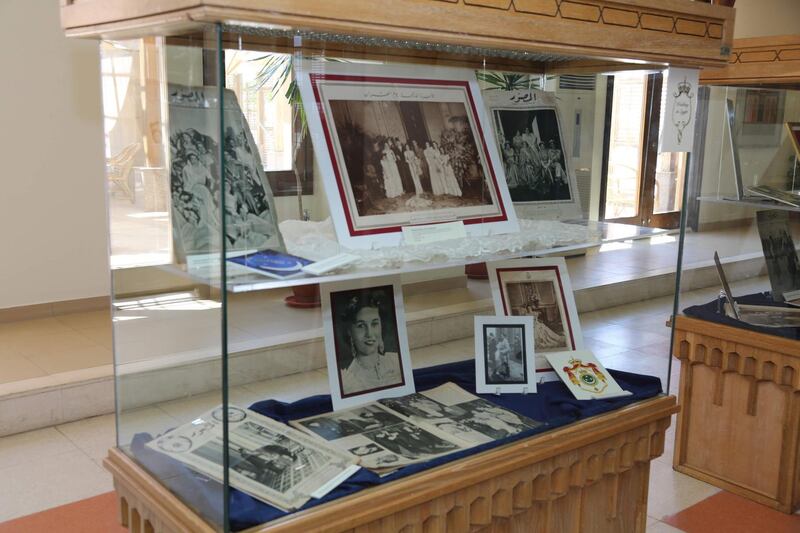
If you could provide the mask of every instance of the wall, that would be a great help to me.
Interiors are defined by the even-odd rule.
[[[33,304],[108,295],[109,285],[104,184],[104,167],[98,45],[95,41],[67,40],[61,33],[57,1],[3,0],[0,4],[0,18],[4,23],[0,38],[4,82],[0,86],[0,158],[3,162],[0,172],[0,309]]]
[[[773,35],[796,34],[800,29],[800,1],[796,0],[737,0],[735,4],[736,14],[734,37],[739,38],[755,37]]]

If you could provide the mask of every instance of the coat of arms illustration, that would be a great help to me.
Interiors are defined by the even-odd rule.
[[[692,120],[694,92],[691,84],[685,79],[677,85],[677,91],[673,93],[672,114],[672,121],[677,130],[677,137],[678,143],[682,143],[684,130],[688,127]]]
[[[571,382],[581,390],[596,394],[602,393],[608,387],[607,378],[593,362],[585,363],[581,359],[571,358],[568,363],[570,366],[563,367],[563,371],[567,374]]]

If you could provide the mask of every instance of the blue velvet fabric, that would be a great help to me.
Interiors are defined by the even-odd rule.
[[[308,508],[355,492],[374,485],[385,483],[476,453],[599,414],[607,412],[644,399],[656,396],[662,392],[660,378],[611,370],[613,376],[623,389],[630,391],[634,395],[615,399],[582,401],[576,400],[562,382],[550,382],[539,385],[536,394],[479,395],[487,400],[533,419],[544,422],[544,425],[511,437],[419,464],[408,466],[382,478],[363,468],[322,499],[309,501],[303,508]],[[212,523],[222,523],[222,485],[190,470],[174,459],[149,449],[144,445],[153,438],[148,434],[137,434],[133,440],[130,451],[138,461],[175,493]],[[236,490],[230,489],[230,526],[234,532],[270,521],[287,513]],[[448,382],[453,382],[475,395],[474,361],[463,361],[413,371],[417,391],[424,391]],[[282,422],[332,411],[330,395],[311,397],[289,404],[274,400],[259,401],[250,407],[254,411]]]
[[[684,308],[683,313],[688,316],[752,331],[794,339],[800,339],[800,328],[789,327],[775,328],[758,326],[747,323],[725,315],[720,309],[720,302],[716,299],[708,303]],[[788,307],[784,304],[774,302],[768,293],[756,293],[734,298],[739,304],[782,307]]]

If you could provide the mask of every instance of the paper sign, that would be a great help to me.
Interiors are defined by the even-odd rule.
[[[405,245],[422,245],[440,241],[463,238],[467,237],[463,221],[454,222],[402,227]]]
[[[662,96],[659,144],[658,152],[692,152],[696,117],[699,69],[671,68],[664,72],[664,79]]]
[[[345,266],[359,260],[358,256],[351,254],[341,253],[334,256],[313,263],[302,267],[303,271],[309,274],[316,275],[320,275]]]

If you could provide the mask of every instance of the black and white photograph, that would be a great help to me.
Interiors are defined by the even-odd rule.
[[[558,379],[544,356],[545,353],[556,353],[573,351],[584,348],[577,310],[565,260],[559,257],[552,258],[518,259],[487,264],[495,311],[499,315],[505,316],[532,317],[534,321],[534,332],[533,339],[536,355],[536,368],[548,382]],[[547,375],[541,372],[548,369]]]
[[[392,425],[403,421],[396,416],[387,412],[376,405],[365,405],[359,407],[340,412],[330,413],[297,421],[296,423],[326,440],[334,440]]]
[[[352,454],[359,457],[363,457],[369,455],[375,454],[383,451],[380,447],[375,444],[370,443],[365,445],[357,446],[348,450]]]
[[[365,288],[362,282],[348,282],[323,286],[323,306],[326,348],[333,404],[335,409],[352,406],[386,397],[406,394],[414,392],[410,366],[410,356],[406,334],[401,289],[394,279],[381,278],[375,286]]]
[[[439,437],[421,427],[404,422],[387,428],[365,433],[365,436],[385,449],[403,457],[414,460],[457,451],[461,449],[459,445]]]
[[[349,65],[325,65],[301,77],[299,84],[305,105],[320,112],[309,114],[309,127],[318,160],[328,187],[331,212],[339,241],[350,247],[384,246],[399,243],[401,226],[461,220],[473,234],[514,232],[518,230],[498,152],[491,134],[491,123],[483,123],[483,108],[473,71],[442,68],[427,71],[429,78],[420,78],[420,70],[405,66]]]
[[[505,172],[506,179],[512,201],[527,214],[540,215],[560,219],[579,217],[581,213],[575,177],[570,172],[564,149],[567,145],[562,133],[557,102],[553,94],[531,89],[519,91],[486,91],[484,98],[490,113]]]
[[[262,165],[248,126],[233,92],[226,90],[224,118],[225,128],[223,139],[219,140],[218,105],[215,88],[169,86],[169,110],[170,178],[174,248],[178,260],[182,261],[187,255],[215,253],[221,250],[222,197],[224,193],[226,250],[237,251],[270,248],[283,251],[283,243],[279,232],[271,189],[265,177]],[[225,160],[223,180],[220,175],[220,142]],[[224,181],[225,191],[220,190]]]
[[[505,292],[507,293],[512,316],[532,316],[535,320],[535,346],[540,351],[563,351],[569,349],[565,318],[558,304],[557,289],[553,281],[535,281],[513,282],[509,281],[505,285]]]
[[[485,372],[486,383],[492,385],[513,384],[527,383],[527,370],[525,362],[526,342],[524,325],[510,325],[506,326],[486,324],[483,326],[484,346],[483,353],[486,361]]]
[[[310,499],[311,495],[321,487],[339,478],[339,483],[356,470],[356,459],[353,455],[253,411],[230,406],[229,409],[243,414],[239,420],[229,418],[228,433],[229,437],[230,485],[261,500],[286,510],[298,508]],[[223,478],[223,451],[222,422],[209,412],[151,441],[148,446],[181,462],[193,469],[219,481]],[[202,432],[195,431],[199,424],[205,428]],[[168,444],[174,442],[187,443],[178,446]],[[331,490],[338,483],[332,483]]]
[[[389,398],[378,401],[383,405],[396,412],[404,416],[413,420],[431,420],[449,417],[451,413],[448,407],[420,393],[416,393],[397,398]]]
[[[800,266],[795,243],[792,237],[789,212],[776,210],[758,211],[756,215],[759,234],[770,280],[772,299],[777,302],[784,302],[784,293],[800,289]]]
[[[349,180],[359,216],[364,216],[478,205],[490,205],[493,201],[488,189],[489,183],[478,158],[478,147],[469,125],[465,105],[459,102],[378,101],[331,100],[330,105]]]
[[[572,201],[572,196],[566,171],[561,139],[555,109],[527,110],[508,110],[496,109],[494,113],[495,126],[499,131],[500,146],[508,185],[512,200],[516,203],[527,202],[539,202]]]
[[[474,316],[475,335],[476,391],[486,393],[509,393],[536,392],[536,370],[533,339],[534,321],[533,317]]]
[[[505,438],[541,426],[542,423],[502,408],[482,399],[476,399],[470,402],[459,404],[460,407],[466,410],[467,414],[455,421],[472,430],[488,436],[495,440]]]

